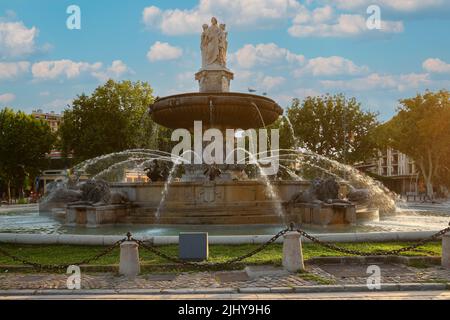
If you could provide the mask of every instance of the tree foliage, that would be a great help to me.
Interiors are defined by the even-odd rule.
[[[433,182],[437,180],[442,181],[448,181],[450,173],[450,94],[447,90],[443,90],[436,92],[432,92],[428,91],[423,94],[419,94],[415,97],[401,100],[397,115],[380,127],[378,135],[385,144],[411,157],[417,164],[427,186],[427,194],[431,197],[433,193]]]
[[[160,130],[147,113],[149,105],[154,101],[152,88],[145,82],[133,82],[129,81],[117,82],[110,80],[100,86],[89,96],[84,94],[80,95],[73,101],[72,108],[64,112],[62,124],[60,128],[61,146],[65,154],[73,152],[77,160],[84,160],[105,154],[136,148],[158,148],[157,130]]]
[[[8,190],[8,196],[10,199],[10,186],[20,187],[27,175],[34,176],[38,174],[46,165],[48,161],[45,154],[50,152],[55,141],[55,137],[48,124],[39,119],[37,119],[20,111],[16,112],[8,108],[6,108],[0,111],[0,177],[7,186]]]
[[[293,127],[286,121],[281,120],[280,129],[281,143],[282,148],[303,147],[328,158],[350,164],[368,159],[374,156],[376,148],[376,144],[372,137],[372,133],[378,125],[377,114],[362,110],[361,105],[355,98],[347,99],[343,94],[333,96],[329,95],[313,97],[308,97],[302,101],[295,99],[287,111],[287,115]]]

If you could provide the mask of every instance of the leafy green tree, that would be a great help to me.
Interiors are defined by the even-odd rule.
[[[304,147],[318,154],[340,162],[352,164],[373,157],[376,149],[376,144],[372,137],[372,133],[379,124],[377,120],[377,114],[372,112],[362,110],[361,105],[355,98],[347,99],[341,94],[333,96],[329,95],[313,97],[308,97],[304,100],[294,99],[292,105],[288,108],[286,113],[289,120],[280,120],[280,144],[282,148]]]
[[[61,148],[65,154],[73,152],[77,160],[84,160],[104,154],[137,148],[145,148],[158,149],[158,139],[155,139],[159,130],[148,114],[148,107],[154,101],[153,90],[148,83],[127,81],[117,82],[110,80],[100,86],[89,96],[82,94],[73,101],[72,108],[64,112],[62,124],[60,128]]]
[[[21,187],[27,176],[35,177],[46,165],[48,161],[45,153],[49,153],[55,141],[55,137],[48,124],[20,111],[16,112],[8,108],[6,108],[0,111],[0,178],[5,183],[8,194],[8,201],[11,201],[11,186]]]
[[[418,166],[425,183],[428,197],[432,198],[434,181],[438,180],[445,183],[450,175],[450,92],[444,90],[433,92],[428,91],[423,94],[419,94],[415,97],[401,100],[397,115],[380,127],[378,135],[385,144],[411,157]]]

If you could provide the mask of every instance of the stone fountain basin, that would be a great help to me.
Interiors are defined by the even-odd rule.
[[[311,183],[307,181],[273,181],[272,185],[277,195],[277,199],[272,197],[264,182],[255,180],[248,181],[184,182],[174,182],[170,184],[169,190],[163,200],[163,194],[166,184],[162,182],[148,183],[114,183],[110,185],[112,191],[122,192],[128,195],[130,203],[98,206],[82,205],[69,205],[54,209],[50,214],[64,220],[66,225],[73,226],[98,227],[104,225],[152,224],[161,225],[277,225],[292,221],[294,222],[326,227],[330,225],[350,225],[362,220],[367,221],[377,221],[379,217],[378,209],[368,208],[358,208],[354,205],[333,204],[318,206],[314,204],[296,204],[292,206],[286,204],[296,192],[307,189]]]
[[[230,128],[239,129],[261,128],[274,122],[282,115],[283,109],[273,100],[267,97],[249,94],[229,92],[230,93],[190,93],[174,95],[158,99],[154,104],[150,106],[150,112],[154,121],[163,126],[174,129],[181,128],[192,130],[194,121],[202,121],[203,127],[212,127],[222,129]]]

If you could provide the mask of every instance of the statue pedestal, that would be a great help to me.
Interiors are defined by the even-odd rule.
[[[214,68],[201,69],[198,73],[195,74],[195,79],[199,82],[200,92],[204,93],[226,92],[230,92],[230,81],[234,79],[234,74],[226,68],[221,67],[216,69]]]

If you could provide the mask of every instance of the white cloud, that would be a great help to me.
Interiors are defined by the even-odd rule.
[[[196,71],[192,70],[192,71],[181,72],[175,76],[175,81],[174,85],[172,85],[171,89],[168,94],[173,94],[198,91],[198,84],[196,80],[195,79],[194,75]]]
[[[167,60],[173,60],[177,59],[182,56],[183,52],[183,50],[182,49],[178,47],[172,46],[168,43],[164,43],[157,41],[152,45],[147,54],[147,57],[149,61],[153,62]]]
[[[44,103],[43,105],[46,109],[50,109],[56,111],[60,111],[65,109],[67,105],[71,105],[72,103],[72,99],[62,99],[58,98],[47,103]]]
[[[144,8],[142,19],[145,25],[151,26],[155,25],[159,22],[161,14],[162,14],[161,10],[157,7],[156,6],[152,6]]]
[[[279,86],[285,82],[287,80],[283,77],[279,76],[271,77],[273,76],[266,76],[262,79],[261,83],[261,87],[264,89],[269,90]]]
[[[287,62],[300,64],[304,62],[304,56],[293,53],[287,49],[278,47],[275,43],[269,43],[267,44],[260,44],[254,45],[248,44],[243,47],[233,54],[232,54],[230,58],[230,62],[235,63],[243,68],[251,68],[257,65],[267,65],[277,63],[283,63]]]
[[[31,68],[34,80],[51,80],[63,78],[68,79],[74,79],[83,75],[89,75],[101,81],[105,81],[108,79],[117,79],[126,74],[132,74],[133,72],[125,63],[120,60],[114,60],[110,66],[105,66],[104,68],[101,62],[90,63],[86,62],[77,62],[67,59],[61,59],[63,60],[41,61],[33,64]]]
[[[84,73],[90,73],[99,71],[102,67],[102,63],[99,62],[91,64],[86,62],[76,62],[66,59],[61,60],[47,61],[36,62],[32,66],[32,74],[35,79],[48,80],[55,79],[60,77],[64,77],[68,79],[72,79],[77,77]]]
[[[351,0],[353,1],[345,0],[328,0],[328,2],[335,4],[338,8],[346,10],[355,10],[364,9],[373,4],[378,5],[381,7],[400,12],[406,12],[404,13],[420,11],[424,9],[437,8],[442,7],[448,4],[448,0]]]
[[[341,14],[333,21],[329,21],[326,23],[319,23],[306,21],[301,24],[295,24],[289,28],[288,32],[291,36],[298,37],[344,37],[357,36],[370,31],[367,27],[366,22],[366,17],[355,14]],[[404,28],[402,21],[391,21],[381,20],[381,30],[376,30],[385,33],[398,33],[403,32]],[[299,22],[299,18],[293,21]]]
[[[332,56],[330,57],[319,57],[311,59],[307,62],[305,66],[295,71],[294,74],[297,76],[308,74],[315,76],[325,76],[348,75],[355,75],[367,72],[369,67],[363,66],[359,66],[350,60],[337,56]]]
[[[294,90],[295,93],[298,98],[303,99],[310,96],[312,97],[316,96],[320,96],[321,94],[318,90],[311,88],[301,88]]]
[[[154,6],[145,8],[142,14],[142,20],[146,26],[159,29],[165,34],[171,35],[188,34],[195,34],[200,32],[202,24],[208,22],[212,16],[216,16],[230,25],[234,27],[248,26],[261,27],[267,26],[264,22],[277,21],[294,16],[301,6],[296,0],[199,0],[199,2],[194,8],[181,10],[175,9],[162,10]]]
[[[117,79],[126,74],[130,74],[134,73],[125,63],[120,60],[114,60],[111,65],[106,70],[94,71],[93,70],[92,75],[101,81],[105,81],[109,79]]]
[[[293,37],[334,37],[355,36],[371,31],[364,25],[367,18],[366,9],[372,4],[381,6],[383,16],[386,11],[400,14],[402,18],[408,18],[410,13],[419,13],[432,10],[438,12],[448,9],[448,0],[309,0],[305,1],[293,0],[199,0],[196,6],[186,9],[163,9],[153,6],[145,8],[142,13],[142,21],[147,27],[159,29],[163,33],[168,35],[197,34],[201,33],[201,25],[208,22],[212,16],[216,16],[222,21],[226,22],[231,28],[260,29],[275,27],[281,25],[286,21],[291,21],[292,25],[288,31]],[[404,31],[403,21],[391,21],[382,19],[382,29],[378,32],[387,33],[397,33]]]
[[[0,80],[3,79],[9,79],[14,78],[24,73],[28,72],[30,65],[30,63],[26,61],[21,61],[19,62],[0,62]]]
[[[306,7],[302,7],[294,18],[293,21],[294,24],[319,23],[323,23],[329,21],[333,18],[334,14],[334,9],[330,6],[323,6],[325,7],[320,7],[313,10],[314,11],[309,11]]]
[[[428,74],[419,74],[415,73],[395,75],[381,75],[377,73],[373,73],[365,77],[355,78],[348,80],[324,80],[319,83],[328,88],[336,88],[340,90],[365,91],[389,89],[393,90],[402,91],[413,88],[417,88],[423,85],[428,85],[432,83]]]
[[[14,94],[10,93],[5,93],[7,94],[0,94],[0,102],[1,104],[5,104],[9,103],[14,100],[15,100],[16,96]]]
[[[437,58],[430,58],[426,60],[425,60],[422,65],[424,70],[425,70],[432,73],[450,73],[450,64],[447,63]]]
[[[34,52],[35,48],[35,39],[38,34],[38,29],[35,27],[28,28],[21,22],[0,22],[0,58],[4,58],[20,56],[30,54]]]

